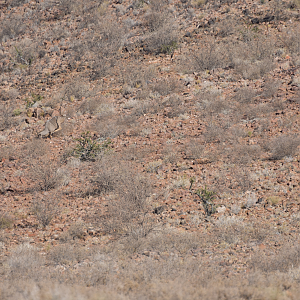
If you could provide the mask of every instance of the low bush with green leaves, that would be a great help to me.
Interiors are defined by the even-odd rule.
[[[206,215],[209,216],[215,213],[216,211],[216,206],[214,202],[215,197],[216,193],[212,191],[207,190],[206,185],[204,189],[198,189],[196,192],[196,193],[200,198],[203,204],[203,206],[205,210]]]
[[[101,143],[100,144],[98,140],[93,140],[91,134],[89,131],[82,133],[80,138],[75,139],[78,143],[74,150],[73,149],[72,155],[79,158],[80,160],[85,161],[94,160],[99,154],[110,150],[112,141],[109,139],[106,140]]]
[[[27,98],[25,99],[26,103],[26,108],[30,108],[31,107],[37,102],[42,100],[44,98],[41,95],[37,94],[31,93],[31,99]]]
[[[19,116],[22,112],[19,108],[17,110],[16,108],[13,112],[14,117],[15,116]]]

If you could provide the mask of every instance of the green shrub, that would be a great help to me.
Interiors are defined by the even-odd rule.
[[[13,112],[14,117],[15,116],[19,116],[22,112],[19,108],[17,110],[16,108]]]
[[[105,140],[104,142],[100,143],[96,140],[93,140],[91,135],[89,131],[82,133],[80,138],[75,139],[78,143],[78,144],[72,152],[73,156],[80,158],[83,161],[94,160],[96,156],[102,152],[106,152],[106,151],[110,150],[112,141],[109,139]]]
[[[26,108],[30,108],[31,107],[37,102],[42,100],[44,98],[41,95],[32,93],[31,94],[32,99],[25,98],[26,104]]]
[[[160,52],[165,54],[169,54],[169,55],[173,54],[176,49],[178,48],[178,44],[177,41],[171,41],[171,42],[167,44],[163,44],[161,47],[161,51]]]
[[[216,205],[214,204],[215,192],[207,190],[206,186],[204,189],[198,189],[196,192],[196,193],[200,198],[203,204],[204,210],[205,208],[205,213],[209,216],[215,213],[216,211]]]

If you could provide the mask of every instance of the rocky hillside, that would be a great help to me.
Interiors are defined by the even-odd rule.
[[[275,1],[225,0],[117,0],[113,1],[47,0],[1,0],[0,6],[0,299],[257,299],[298,299],[300,274],[300,134],[300,0]],[[46,121],[58,116],[63,116],[62,128],[49,137],[39,138],[38,134],[44,130]]]

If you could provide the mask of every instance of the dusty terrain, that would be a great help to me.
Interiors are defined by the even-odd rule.
[[[181,0],[51,1],[6,0],[0,2],[0,293],[0,299],[298,299],[300,274],[300,177],[300,115],[300,2],[296,0],[279,1]],[[63,127],[50,138],[37,138],[46,121],[55,116],[65,116]]]

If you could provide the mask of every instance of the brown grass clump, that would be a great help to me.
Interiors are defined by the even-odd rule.
[[[259,253],[252,258],[250,262],[251,267],[256,270],[260,270],[266,273],[277,271],[284,272],[288,272],[294,269],[298,269],[300,264],[300,252],[299,243],[298,241],[294,243],[286,245],[276,254],[271,255],[267,256],[261,253]]]
[[[75,244],[74,245],[68,244],[63,244],[55,247],[51,249],[50,250],[47,255],[47,258],[50,263],[56,265],[67,265],[74,264],[74,262],[79,262],[87,258],[89,255],[88,251],[85,250],[82,246]]]
[[[38,249],[33,246],[29,244],[21,244],[13,249],[12,253],[7,259],[6,263],[8,268],[7,272],[10,278],[16,280],[16,279],[25,278],[23,279],[33,278],[38,279],[41,273],[40,269],[43,263],[43,258],[38,254]]]

